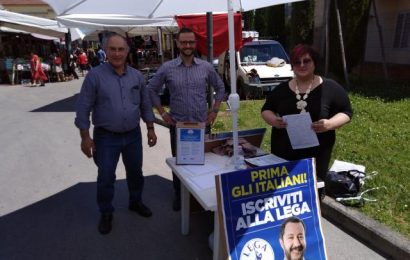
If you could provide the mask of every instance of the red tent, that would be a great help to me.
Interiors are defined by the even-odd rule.
[[[197,48],[201,55],[207,56],[208,52],[207,43],[207,28],[206,15],[184,15],[182,16],[176,16],[175,18],[180,28],[187,27],[191,29],[196,34],[197,40]],[[228,26],[228,21],[227,14],[213,14],[213,57],[218,57],[220,54],[229,49]],[[238,14],[234,14],[235,38],[235,49],[238,50],[242,47],[242,35],[241,14],[237,13]]]

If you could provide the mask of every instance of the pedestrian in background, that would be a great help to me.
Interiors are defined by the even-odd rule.
[[[100,45],[98,45],[97,56],[98,60],[98,64],[102,64],[105,63],[106,59],[106,54],[104,50],[102,49]]]
[[[86,53],[81,49],[78,56],[77,64],[79,65],[82,76],[84,77],[86,71],[88,71],[88,59]]]
[[[72,54],[70,54],[69,61],[68,70],[68,74],[69,76],[74,78],[75,79],[79,79],[78,75],[76,71],[77,64],[76,63],[76,59],[74,55]]]
[[[56,74],[57,81],[60,82],[65,81],[65,77],[64,72],[62,66],[62,60],[59,54],[54,54],[53,63],[54,67],[54,71]]]
[[[43,70],[40,58],[32,51],[30,54],[31,55],[30,64],[31,68],[32,84],[31,86],[43,86],[45,85],[45,81],[49,79],[48,78],[44,72],[44,70]]]
[[[107,54],[108,62],[94,68],[88,73],[83,83],[77,105],[75,124],[80,130],[82,152],[88,157],[92,157],[98,168],[97,187],[97,200],[101,214],[98,229],[101,234],[106,234],[111,231],[114,208],[112,204],[114,193],[115,171],[121,154],[125,166],[129,195],[129,210],[133,211],[144,217],[150,217],[152,212],[142,201],[142,195],[144,184],[144,179],[142,171],[142,163],[143,157],[140,118],[144,120],[148,130],[147,134],[149,146],[155,146],[157,138],[153,126],[154,117],[148,92],[146,88],[144,76],[138,71],[125,64],[129,49],[125,39],[119,35],[114,33],[108,35],[104,45]],[[94,128],[93,139],[89,134],[90,122],[89,117],[91,112]]]

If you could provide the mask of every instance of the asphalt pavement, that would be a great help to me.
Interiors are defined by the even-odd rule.
[[[81,153],[78,130],[74,126],[74,106],[83,78],[69,82],[49,83],[44,87],[31,88],[22,86],[0,85],[0,141],[1,145],[0,158],[0,259],[177,259],[212,259],[212,252],[208,246],[208,237],[213,228],[213,213],[197,210],[191,214],[190,233],[187,237],[180,234],[180,214],[171,210],[172,190],[171,173],[164,159],[170,156],[168,129],[156,124],[158,144],[150,149],[147,145],[145,127],[142,127],[144,140],[144,164],[143,169],[146,181],[143,197],[144,201],[153,210],[153,217],[147,219],[127,210],[127,188],[124,168],[120,160],[117,170],[116,190],[114,204],[116,208],[112,232],[104,237],[97,232],[97,225],[99,214],[95,199],[96,185],[96,166]],[[367,239],[357,235],[345,226],[350,226],[349,217],[344,217],[343,211],[326,198],[321,211],[334,224],[338,218],[342,223],[335,226],[326,219],[322,219],[329,259],[407,259],[397,257],[388,250],[379,250],[387,244],[371,244],[373,240],[384,241],[373,237],[375,233],[363,233],[372,236]],[[408,239],[403,242],[393,240],[401,249],[405,254],[409,249]],[[403,238],[388,229],[381,229],[393,235],[389,237],[395,239]]]

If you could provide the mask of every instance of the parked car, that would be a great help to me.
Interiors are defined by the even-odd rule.
[[[262,98],[266,95],[282,82],[289,80],[293,77],[293,72],[289,63],[289,58],[283,47],[278,41],[270,40],[255,40],[250,42],[245,43],[239,52],[236,52],[235,63],[236,63],[237,79],[237,91],[241,99],[253,99]],[[230,72],[229,51],[222,54],[219,58],[218,67],[218,72],[225,84],[227,92],[230,92]]]

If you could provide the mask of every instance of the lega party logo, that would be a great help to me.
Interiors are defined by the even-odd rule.
[[[255,238],[250,240],[246,243],[242,249],[240,257],[240,260],[273,260],[275,259],[273,250],[271,246],[266,240],[259,238]]]

